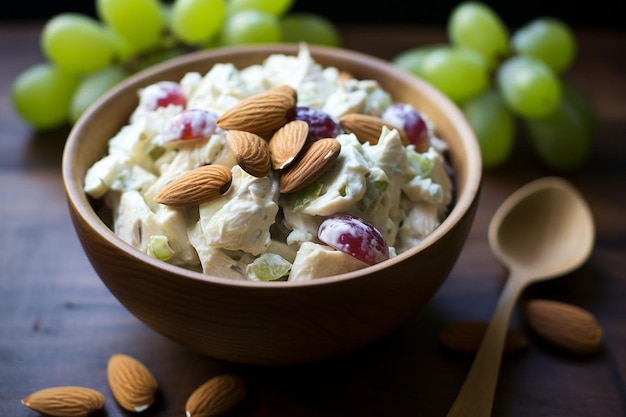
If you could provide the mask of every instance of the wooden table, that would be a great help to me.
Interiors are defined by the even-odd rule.
[[[39,389],[60,385],[82,385],[100,390],[107,397],[106,416],[127,416],[114,402],[106,381],[106,364],[112,353],[131,354],[149,367],[160,383],[159,401],[144,415],[153,416],[182,416],[187,397],[197,386],[218,373],[233,372],[245,378],[250,390],[247,399],[232,416],[446,416],[472,361],[452,354],[438,345],[438,334],[446,323],[463,319],[489,320],[506,274],[489,250],[486,234],[489,219],[502,201],[520,185],[551,173],[539,165],[522,143],[513,161],[500,171],[486,173],[478,212],[469,240],[449,278],[427,307],[389,337],[359,352],[318,364],[273,368],[227,363],[198,355],[154,333],[123,308],[101,283],[85,256],[72,228],[63,191],[60,164],[67,128],[44,134],[36,133],[15,115],[9,100],[12,81],[19,71],[43,59],[38,46],[40,24],[0,24],[0,324],[0,415],[14,417],[38,415],[19,403],[22,398]],[[589,262],[570,275],[529,288],[524,297],[553,299],[578,305],[594,314],[604,329],[603,349],[597,354],[586,358],[569,357],[551,348],[527,331],[518,311],[510,325],[527,335],[531,344],[524,353],[503,359],[493,416],[526,417],[530,416],[609,417],[626,416],[626,103],[626,32],[611,33],[579,29],[579,61],[569,75],[592,98],[601,124],[588,167],[566,176],[587,198],[597,223],[597,241]],[[405,48],[446,40],[442,28],[342,27],[344,46],[390,59]]]

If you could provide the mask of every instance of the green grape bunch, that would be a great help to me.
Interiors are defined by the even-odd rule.
[[[402,52],[391,61],[394,65],[418,76],[433,85],[460,107],[476,134],[480,146],[484,170],[494,170],[503,167],[514,156],[518,131],[524,132],[532,149],[540,162],[549,169],[558,172],[568,172],[582,167],[588,158],[595,133],[595,115],[589,99],[566,78],[566,73],[574,64],[578,45],[573,30],[564,22],[556,17],[540,16],[521,26],[511,33],[503,20],[491,7],[481,2],[469,0],[458,4],[450,13],[447,23],[448,43],[419,46]]]
[[[147,67],[188,52],[218,47],[245,44],[283,42],[301,42],[329,46],[340,46],[339,32],[332,22],[319,14],[290,11],[295,0],[95,0],[96,17],[72,12],[65,12],[52,17],[43,26],[40,37],[40,45],[45,61],[23,70],[15,79],[12,86],[12,103],[17,114],[37,131],[46,131],[73,124],[102,95],[129,76]]]

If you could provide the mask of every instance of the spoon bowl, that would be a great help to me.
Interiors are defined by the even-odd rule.
[[[527,286],[535,282],[562,276],[580,267],[588,258],[593,248],[595,237],[595,228],[592,213],[583,196],[567,181],[558,177],[544,177],[527,184],[510,195],[497,210],[490,223],[488,234],[490,246],[496,257],[510,272],[474,361],[459,393],[449,412],[447,417],[489,417],[491,413],[503,349],[511,315],[518,297]]]
[[[532,182],[521,188],[504,201],[494,215],[490,223],[488,236],[491,249],[500,262],[508,267],[509,271],[524,271],[527,280],[547,279],[565,274],[579,267],[589,256],[593,248],[595,229],[591,212],[583,197],[570,183],[559,177],[546,177]]]

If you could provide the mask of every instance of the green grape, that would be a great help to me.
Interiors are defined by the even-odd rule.
[[[165,27],[165,18],[161,8],[159,0],[96,0],[96,8],[99,18],[116,31],[123,37],[134,52],[142,52],[153,49],[159,46],[162,40]]]
[[[65,71],[76,73],[87,73],[95,71],[112,63],[116,54],[116,44],[110,37],[104,26],[96,20],[88,16],[76,13],[63,13],[55,16],[46,22],[41,35],[41,45],[43,53],[47,58]]]
[[[544,62],[558,74],[562,73],[571,67],[576,55],[576,40],[572,31],[563,21],[555,18],[545,17],[541,17],[518,29],[513,35],[511,39],[512,48],[516,53],[532,56]]]
[[[128,71],[118,66],[109,66],[86,76],[81,79],[71,101],[69,118],[72,123],[76,122],[88,107],[110,89],[130,75]]]
[[[464,103],[461,108],[477,137],[481,151],[483,168],[488,170],[500,167],[509,160],[514,150],[516,129],[516,118],[508,108],[497,90],[491,87],[483,94]]]
[[[125,62],[130,59],[135,55],[135,52],[128,42],[118,33],[109,26],[104,26],[107,34],[115,46],[116,62]]]
[[[264,12],[279,17],[286,14],[294,4],[294,0],[230,0],[227,2],[228,12],[229,15],[245,10],[254,10]]]
[[[448,35],[452,44],[478,51],[486,58],[488,63],[492,66],[498,61],[498,59],[507,55],[509,49],[508,38],[508,31],[505,25],[498,15],[487,5],[481,2],[473,1],[465,1],[456,6],[450,15],[447,25]]]
[[[38,130],[48,130],[60,127],[67,123],[69,119],[69,110],[72,97],[77,87],[79,80],[77,75],[63,71],[52,63],[47,62],[32,66],[20,74],[14,81],[12,88],[12,100],[13,106],[22,119]]]
[[[338,31],[331,21],[320,15],[309,13],[293,13],[282,18],[280,22],[282,41],[287,42],[303,42],[334,47],[339,46],[340,42],[340,36]]]
[[[591,148],[596,129],[596,119],[591,105],[587,98],[570,84],[564,83],[562,99],[557,110],[547,118],[536,120],[524,120],[523,124],[531,145],[537,156],[546,167],[558,172],[570,172],[583,166],[591,152]]]
[[[430,52],[438,48],[445,48],[449,46],[446,44],[435,44],[431,45],[424,45],[412,48],[404,51],[395,56],[391,61],[393,65],[417,76],[421,76],[423,61],[425,56]]]
[[[536,119],[548,116],[558,108],[561,96],[561,83],[557,75],[543,62],[534,58],[523,55],[517,55],[506,60],[498,69],[496,75],[496,83],[507,104],[515,114],[523,118]]]
[[[199,44],[207,42],[219,32],[225,20],[226,14],[226,8],[224,0],[175,0],[172,6],[171,15],[171,29],[176,38],[185,43],[192,44]]]
[[[228,16],[220,34],[220,44],[224,46],[255,43],[268,43],[279,42],[281,39],[280,23],[277,17],[264,12],[249,10],[244,10]]]
[[[482,93],[489,87],[490,82],[488,69],[483,56],[473,50],[452,46],[433,49],[424,56],[421,65],[421,77],[433,85],[455,102],[460,103]]]

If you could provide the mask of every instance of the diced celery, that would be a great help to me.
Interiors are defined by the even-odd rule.
[[[407,159],[411,167],[415,172],[416,174],[423,177],[428,176],[433,168],[433,162],[427,153],[417,153],[413,147],[407,147],[406,150]]]
[[[313,182],[313,183],[304,188],[303,190],[299,191],[297,197],[293,203],[292,209],[296,212],[307,206],[310,202],[314,200],[320,196],[323,186],[323,184],[319,182]]]
[[[359,203],[359,209],[365,213],[368,213],[375,208],[378,203],[389,186],[389,182],[386,178],[382,179],[371,180],[371,177],[367,177],[367,185],[366,192],[363,197]]]
[[[288,274],[291,268],[291,263],[277,254],[268,252],[262,255],[249,264],[247,268],[247,272],[250,279],[264,281],[270,281],[279,279]]]
[[[164,235],[151,235],[149,241],[147,252],[148,255],[160,260],[165,261],[169,260],[173,256],[174,252],[169,245],[168,241],[168,237]]]

